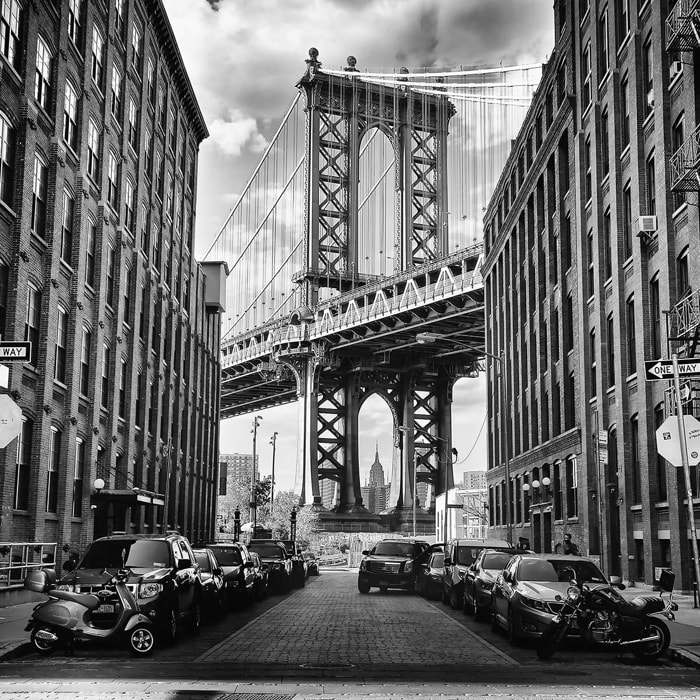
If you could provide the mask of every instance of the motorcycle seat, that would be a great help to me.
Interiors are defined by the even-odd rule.
[[[49,596],[58,599],[77,603],[91,610],[97,609],[101,603],[100,599],[95,595],[83,593],[76,593],[54,589],[49,592]]]
[[[635,612],[640,613],[651,614],[657,612],[661,612],[665,606],[665,602],[660,598],[656,596],[638,596],[627,602],[629,606],[634,608]]]

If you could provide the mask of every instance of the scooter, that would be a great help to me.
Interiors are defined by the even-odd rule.
[[[95,594],[77,593],[56,589],[56,574],[53,569],[31,571],[24,580],[24,588],[47,595],[48,599],[35,607],[24,631],[31,631],[31,641],[35,649],[45,655],[62,645],[71,649],[76,640],[110,640],[126,636],[132,655],[145,656],[152,652],[155,644],[153,625],[149,618],[140,612],[136,601],[126,584],[130,574],[128,570],[122,569]],[[112,626],[106,628],[95,624],[93,614],[103,605],[115,605],[115,593],[118,600],[118,615]]]

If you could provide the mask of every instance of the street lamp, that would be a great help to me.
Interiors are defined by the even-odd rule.
[[[471,346],[451,337],[435,333],[424,332],[416,334],[416,341],[420,344],[428,344],[443,340],[451,342],[464,349],[473,351],[478,354],[489,358],[498,363],[499,392],[501,407],[501,434],[500,439],[501,451],[504,461],[506,500],[506,524],[507,540],[512,543],[511,495],[510,484],[510,468],[508,450],[506,407],[509,402],[508,384],[507,377],[505,351],[501,350],[498,356],[483,349]]]
[[[272,517],[274,510],[274,496],[275,474],[276,441],[278,433],[276,430],[271,437],[269,442],[272,446],[272,464],[271,485],[270,508],[270,517]]]
[[[255,531],[257,524],[256,480],[256,453],[257,431],[262,417],[258,415],[254,417],[252,425],[253,443],[251,479],[250,519],[253,524],[252,536],[255,537]]]

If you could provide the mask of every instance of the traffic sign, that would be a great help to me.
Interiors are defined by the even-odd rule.
[[[16,342],[12,341],[0,341],[0,362],[24,362],[29,360],[31,355],[31,342],[25,341],[20,341]]]
[[[657,452],[673,465],[679,467],[683,466],[682,459],[678,417],[674,415],[667,418],[656,431]],[[700,463],[700,422],[693,416],[688,415],[683,416],[685,437],[687,449],[689,466],[694,466]]]
[[[646,380],[673,379],[673,364],[672,360],[654,360],[650,361],[645,361]],[[679,376],[690,377],[700,377],[700,360],[677,359]]]
[[[22,427],[22,410],[8,394],[0,394],[0,448],[4,448],[13,440],[20,435]]]

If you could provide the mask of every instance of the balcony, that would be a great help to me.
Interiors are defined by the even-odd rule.
[[[686,352],[688,357],[693,357],[700,339],[700,289],[693,291],[682,299],[669,311],[668,316],[669,331],[674,340],[683,341],[689,344]]]
[[[668,52],[689,51],[700,47],[700,34],[698,30],[698,7],[700,0],[678,0],[666,19],[666,47]]]
[[[670,164],[671,168],[671,190],[678,192],[700,191],[700,123],[676,152],[672,155]]]

